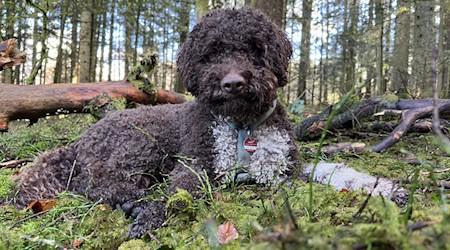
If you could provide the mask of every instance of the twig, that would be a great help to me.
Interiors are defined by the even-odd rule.
[[[39,216],[46,213],[51,210],[47,210],[39,212],[27,217],[16,222],[8,228],[11,229],[20,224],[28,220]]]
[[[66,187],[66,192],[69,188],[70,182],[71,182],[74,170],[74,168],[76,164],[76,160],[73,161],[75,162],[73,162],[71,170],[69,176]]]
[[[157,237],[153,234],[152,233],[147,231],[147,235],[154,241],[158,244],[161,245],[161,243]]]
[[[413,231],[420,230],[420,229],[428,227],[428,226],[440,223],[440,221],[436,220],[432,221],[427,221],[417,222],[413,224],[407,226],[407,230],[409,231]]]
[[[0,164],[0,168],[12,168],[21,167],[23,163],[33,162],[33,159],[22,159],[18,160],[13,160],[1,163]]]

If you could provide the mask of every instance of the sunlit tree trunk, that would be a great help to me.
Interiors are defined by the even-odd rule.
[[[63,56],[63,52],[62,48],[64,40],[63,41],[66,20],[68,9],[70,2],[69,0],[65,0],[60,2],[61,4],[61,18],[59,34],[59,43],[57,52],[57,56],[53,82],[58,83],[62,82],[62,70]]]
[[[378,96],[386,92],[386,85],[384,80],[383,61],[384,63],[383,56],[383,40],[384,34],[384,11],[383,0],[376,0],[375,9],[375,21],[376,29],[378,29],[377,36],[378,41],[376,47],[376,89]]]
[[[104,70],[103,72],[104,64],[104,60],[105,54],[104,56],[105,51],[106,41],[107,19],[107,12],[109,11],[104,10],[102,14],[101,36],[100,43],[100,50],[99,69],[99,76],[98,78],[100,82],[103,81],[103,76]],[[104,1],[105,6],[107,6],[108,2],[109,1]]]
[[[403,96],[407,93],[408,87],[408,59],[409,55],[410,35],[410,24],[411,20],[410,15],[410,0],[398,0],[398,5],[396,13],[397,13],[395,21],[395,33],[393,53],[392,60],[391,59],[392,65],[392,85],[393,91],[397,93],[399,96]]]
[[[306,101],[306,87],[307,79],[309,71],[310,58],[310,54],[311,24],[312,12],[313,0],[303,0],[302,7],[303,5],[303,12],[301,22],[302,20],[302,33],[300,49],[300,61],[298,71],[299,72],[298,79],[297,97]]]
[[[111,4],[110,19],[109,39],[109,43],[108,62],[108,81],[111,81],[112,79],[111,75],[112,73],[112,67],[113,61],[112,54],[113,56],[114,35],[115,15],[115,0],[112,0]]]
[[[434,25],[434,0],[421,0],[416,2],[416,8],[414,24],[414,38],[413,49],[412,72],[413,90],[415,91],[414,96],[427,97],[431,97],[432,75],[433,51],[436,47]]]
[[[141,10],[142,10],[141,6],[142,4],[142,0],[138,0],[137,2],[136,11],[135,16],[136,14],[135,29],[134,44],[132,61],[132,65],[136,65],[137,61],[138,42],[138,38],[140,37],[140,27],[139,22],[141,14]]]
[[[47,42],[49,34],[48,33],[48,17],[47,15],[49,8],[48,0],[44,1],[44,7],[36,4],[30,0],[26,0],[27,4],[33,7],[36,11],[41,13],[42,17],[42,26],[40,39],[41,47],[40,58],[33,65],[31,73],[25,81],[26,85],[30,85],[35,83],[35,79],[39,72],[43,73],[42,72],[44,61],[47,57],[48,51]],[[44,69],[45,71],[45,66]]]
[[[14,33],[15,19],[16,21],[15,14],[15,3],[11,2],[6,2],[6,12],[5,25],[6,23],[5,27],[6,33],[5,31],[6,37],[7,39],[12,38],[14,37]],[[8,68],[4,70],[4,77],[3,79],[4,83],[13,83],[14,81],[13,76],[13,72],[12,68]]]
[[[79,82],[79,65],[78,61],[79,51],[78,27],[79,23],[78,21],[79,13],[78,2],[73,0],[71,8],[72,9],[71,18],[71,40],[70,51],[71,49],[70,58],[70,81],[73,82]]]
[[[91,57],[92,35],[92,27],[93,17],[92,13],[93,7],[93,0],[86,0],[85,5],[81,12],[81,16],[80,18],[81,22],[80,29],[80,41],[79,64],[79,77],[80,82],[89,82],[90,77],[91,63]]]
[[[284,0],[253,0],[252,3],[255,8],[260,10],[266,14],[272,22],[274,22],[277,26],[281,28],[284,27],[283,24],[284,17],[285,13],[283,12],[284,8]]]
[[[439,51],[438,74],[438,87],[444,91],[441,91],[442,95],[447,98],[450,96],[449,76],[450,56],[450,0],[440,0],[440,14],[439,37]]]

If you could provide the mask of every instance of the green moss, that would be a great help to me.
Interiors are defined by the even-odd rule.
[[[169,198],[166,204],[166,208],[168,213],[171,214],[178,214],[183,213],[189,216],[194,216],[196,208],[195,208],[192,196],[189,192],[183,189],[177,189],[177,191],[174,195]]]
[[[15,186],[15,182],[11,180],[11,176],[16,173],[17,173],[17,170],[11,169],[7,169],[0,171],[0,200],[4,199],[11,193],[14,186]]]
[[[33,158],[38,154],[50,149],[60,146],[66,145],[77,139],[81,133],[95,121],[90,115],[62,115],[63,119],[57,116],[40,119],[38,123],[28,127],[28,123],[21,121],[12,122],[8,133],[0,133],[0,162],[12,159],[18,159]]]
[[[80,249],[212,249],[216,248],[215,234],[218,226],[226,222],[234,223],[239,235],[238,239],[217,248],[225,249],[349,249],[358,245],[374,249],[450,249],[450,225],[445,201],[440,201],[440,195],[430,184],[433,179],[446,180],[450,177],[450,172],[445,170],[450,164],[450,158],[431,134],[411,134],[403,137],[401,141],[382,154],[367,151],[360,154],[346,153],[330,156],[321,156],[324,161],[345,162],[358,170],[379,176],[398,179],[406,188],[410,188],[411,176],[417,168],[422,171],[417,184],[421,188],[411,195],[414,199],[411,217],[405,222],[404,208],[398,208],[390,201],[373,195],[364,206],[368,195],[358,191],[343,192],[324,185],[313,184],[313,200],[312,221],[309,220],[309,184],[297,179],[279,187],[264,187],[252,185],[236,186],[232,188],[219,187],[213,190],[215,198],[193,199],[185,190],[180,190],[167,201],[168,218],[164,227],[151,231],[152,237],[146,236],[139,240],[127,240],[129,222],[120,211],[89,201],[82,197],[66,193],[61,195],[55,208],[43,215],[32,217],[31,212],[20,211],[8,206],[0,206],[0,249],[36,249],[71,248],[74,241],[82,239]],[[61,119],[56,117],[45,119],[28,128],[21,122],[13,123],[9,133],[0,135],[0,160],[31,158],[42,151],[67,144],[76,139],[82,131],[92,123],[90,116],[71,116]],[[0,199],[8,195],[14,184],[9,178],[18,170],[0,169]],[[163,182],[150,188],[149,200],[167,199],[167,184]],[[318,147],[318,142],[308,143],[301,142],[303,162],[311,162],[314,156],[307,151]],[[405,226],[424,221],[433,221],[428,227],[411,232]],[[352,142],[350,138],[328,138],[327,143],[345,141]],[[368,147],[380,141],[376,140],[365,141]],[[422,164],[409,164],[406,159],[413,159]],[[442,170],[432,176],[432,170]],[[292,217],[299,228],[293,227]]]
[[[144,240],[135,239],[133,240],[127,241],[123,243],[119,246],[118,250],[149,250],[151,249]]]
[[[399,98],[397,95],[393,94],[384,94],[382,98],[381,103],[391,103],[396,102],[400,99]]]
[[[108,249],[117,248],[128,236],[128,227],[129,221],[125,219],[122,213],[105,205],[99,205],[88,201],[81,197],[66,193],[60,195],[55,207],[43,215],[32,218],[32,212],[18,211],[10,207],[4,207],[1,211],[3,220],[0,223],[0,246],[4,246],[8,249],[46,249],[54,247],[69,247],[76,239],[83,239],[81,244],[84,249]]]

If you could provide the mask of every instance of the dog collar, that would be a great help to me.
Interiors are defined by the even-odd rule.
[[[249,165],[251,161],[251,156],[250,152],[246,149],[244,144],[251,136],[255,129],[265,121],[274,111],[277,105],[277,101],[276,98],[273,102],[273,104],[268,111],[267,111],[256,120],[255,122],[244,127],[240,126],[236,123],[223,118],[219,117],[212,113],[211,113],[217,120],[221,120],[225,122],[231,129],[235,129],[237,132],[237,145],[236,149],[237,153],[237,164],[238,168],[241,166]],[[255,144],[252,146],[256,146],[256,141],[252,140]]]

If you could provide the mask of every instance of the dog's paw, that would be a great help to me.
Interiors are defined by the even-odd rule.
[[[129,238],[132,239],[136,239],[140,238],[144,235],[146,234],[149,229],[148,225],[146,223],[142,223],[139,221],[135,220],[130,226],[129,231]]]
[[[409,198],[409,191],[406,189],[402,188],[398,188],[398,189],[394,191],[392,195],[391,200],[395,203],[400,207],[403,207],[407,205]]]
[[[148,232],[148,230],[160,228],[163,224],[165,220],[165,204],[162,202],[152,202],[142,206],[137,206],[132,209],[131,217],[135,217],[135,219],[131,225],[129,229],[129,237],[132,239],[140,238]]]

